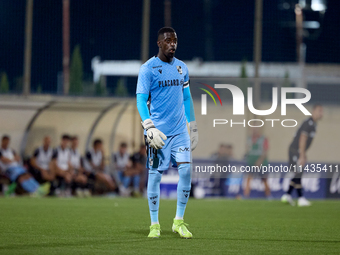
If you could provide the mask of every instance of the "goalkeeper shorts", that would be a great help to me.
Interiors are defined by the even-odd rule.
[[[190,138],[188,132],[183,133],[172,136],[168,136],[164,142],[165,144],[162,149],[157,150],[150,147],[147,142],[145,138],[147,149],[147,168],[154,169],[161,171],[167,170],[170,166],[170,161],[172,164],[172,166],[176,167],[178,162],[191,162],[191,145]]]

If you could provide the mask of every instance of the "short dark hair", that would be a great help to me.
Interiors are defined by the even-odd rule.
[[[70,135],[66,134],[63,134],[62,136],[62,140],[70,140]]]
[[[120,145],[121,148],[127,148],[127,143],[126,142],[122,142]]]
[[[10,136],[5,134],[5,135],[2,136],[2,141],[6,140],[10,140]]]
[[[95,139],[93,143],[93,146],[97,146],[98,144],[102,144],[102,140],[100,139]]]
[[[314,110],[319,107],[321,107],[323,106],[319,103],[317,103],[313,105],[313,110]]]
[[[158,32],[158,34],[157,38],[160,38],[158,37],[163,36],[163,34],[168,32],[171,33],[176,33],[174,29],[171,27],[165,27],[161,28]]]

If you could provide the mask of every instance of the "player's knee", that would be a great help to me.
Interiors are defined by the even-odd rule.
[[[148,185],[147,189],[149,193],[150,192],[154,191],[154,190],[159,188],[159,185],[161,181],[162,173],[161,171],[150,169],[149,172],[149,176]]]
[[[68,173],[65,177],[65,182],[69,184],[70,183],[72,182],[72,176],[69,174]]]
[[[161,171],[150,169],[149,172],[149,178],[152,178],[155,182],[159,182],[161,181],[162,173]]]
[[[179,165],[178,170],[180,178],[189,179],[191,179],[191,164],[189,163],[184,163]]]
[[[18,179],[18,182],[22,182],[23,181],[31,178],[32,177],[29,173],[25,173],[21,175],[20,175]]]

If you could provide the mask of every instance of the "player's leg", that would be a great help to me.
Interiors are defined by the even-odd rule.
[[[189,199],[191,187],[191,155],[190,138],[187,132],[174,137],[172,149],[172,157],[176,160],[178,168],[179,177],[179,181],[177,187],[177,202],[176,215],[174,219],[172,228],[173,232],[179,233],[182,238],[192,238],[192,234],[187,228],[187,224],[184,223],[184,215],[187,204]]]
[[[124,171],[123,173],[123,182],[122,182],[124,187],[126,188],[124,189],[129,189],[129,188],[131,181],[131,176],[127,175]]]
[[[56,192],[58,196],[61,190],[61,196],[70,196],[71,194],[71,186],[73,178],[70,172],[62,170],[56,170],[56,176],[58,177],[59,183],[57,191]]]
[[[55,175],[52,171],[46,170],[42,170],[41,172],[41,176],[44,181],[48,181],[49,182],[54,181],[55,177]]]
[[[23,189],[29,193],[33,193],[39,188],[39,184],[31,175],[27,173],[24,173],[18,177],[17,182],[21,185]]]
[[[87,197],[91,196],[94,192],[94,188],[96,179],[96,174],[95,174],[91,172],[85,172],[85,174],[87,177],[87,182],[85,186],[84,192],[84,196]]]
[[[281,198],[281,202],[285,203],[289,203],[290,205],[295,206],[295,202],[293,200],[291,195],[295,187],[295,175],[294,177],[290,182],[290,183],[289,187],[287,191]],[[293,172],[294,167],[296,167],[298,158],[299,155],[290,151],[289,152],[289,167]]]
[[[107,174],[101,172],[97,172],[99,173],[96,173],[96,179],[104,184],[108,190],[109,189],[110,191],[114,191],[116,188],[116,186],[112,178]]]
[[[141,178],[139,173],[135,173],[133,177],[132,176],[133,183],[133,187],[134,189],[133,194],[136,198],[137,197],[141,196],[140,191],[140,182]]]
[[[31,174],[27,173],[25,169],[20,166],[16,166],[18,167],[14,167],[7,170],[6,173],[11,181],[15,181],[20,184],[25,191],[31,194],[34,194],[38,196],[45,195],[48,193],[49,189],[49,185],[39,185],[39,183],[33,178]]]
[[[78,197],[83,197],[84,195],[84,189],[87,182],[87,178],[84,174],[78,173],[74,176],[74,186],[75,192]]]
[[[246,185],[244,191],[244,196],[247,198],[249,198],[250,194],[250,185],[252,178],[253,177],[249,174],[248,173],[246,180]]]
[[[298,173],[300,174],[294,178],[295,186],[296,191],[297,190],[298,197],[298,201],[297,205],[300,207],[309,206],[312,204],[303,196],[303,191],[301,181],[302,173]]]
[[[149,237],[153,238],[157,238],[161,235],[160,234],[159,213],[159,209],[160,189],[160,184],[162,175],[162,171],[158,171],[157,169],[150,169],[149,171],[149,175],[147,189],[148,202],[150,214],[151,221],[150,232],[148,236]]]
[[[74,178],[74,177],[69,171],[65,171],[64,179],[65,183],[65,196],[68,197],[72,196],[72,194],[71,189]]]
[[[33,167],[30,164],[28,170],[28,171],[32,176],[38,183],[43,183],[46,181],[44,181],[42,173],[37,169]]]
[[[152,148],[147,145],[147,163],[149,170],[147,188],[148,203],[149,207],[151,221],[150,232],[148,237],[152,238],[156,238],[160,237],[159,213],[160,189],[160,184],[163,171],[167,169],[169,165],[170,161],[171,153],[171,140],[172,140],[169,136],[162,149],[157,150]]]
[[[177,187],[177,204],[176,215],[175,219],[179,219],[183,220],[184,215],[187,203],[189,198],[191,187],[191,166],[190,162],[178,162],[177,165],[178,165],[179,181]]]
[[[285,203],[289,203],[290,205],[295,206],[295,203],[291,195],[291,193],[288,193],[288,192],[284,194],[281,198],[281,202]],[[292,180],[290,183],[290,185],[289,189],[291,189],[291,192],[294,188],[295,184]],[[291,188],[292,186],[292,190]]]
[[[269,186],[268,183],[268,178],[266,177],[262,177],[264,178],[261,178],[265,188],[265,194],[266,198],[270,200],[271,199],[272,199],[271,195],[271,191]]]
[[[287,193],[289,202],[292,204],[290,201],[292,201],[291,194],[294,189],[296,189],[298,197],[298,206],[310,206],[311,204],[303,195],[303,191],[301,181],[302,176],[302,172],[300,172],[300,168],[298,162],[299,154],[294,154],[290,153],[290,164],[292,164],[292,166],[295,166],[297,172],[292,180],[291,180],[289,189]],[[302,168],[304,167],[303,165]]]

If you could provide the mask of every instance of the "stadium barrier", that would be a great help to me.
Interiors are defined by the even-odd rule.
[[[216,162],[212,160],[207,160],[193,159],[193,173],[192,190],[194,198],[218,197],[235,198],[243,195],[247,173],[235,172],[228,172],[220,174],[216,173],[197,173],[194,167],[205,165],[214,165]],[[339,168],[340,164],[329,164],[323,163],[322,166],[327,166],[327,172],[324,170],[318,173],[314,171],[314,174],[306,173],[302,176],[302,184],[306,198],[313,199],[340,198],[340,173]],[[279,172],[275,173],[269,173],[267,176],[271,194],[274,199],[279,199],[288,189],[290,180],[292,177],[292,173]],[[161,183],[161,198],[176,199],[178,178],[177,170],[171,168],[164,172]],[[253,178],[251,182],[251,188],[250,199],[256,199],[265,198],[264,189],[264,185],[261,179],[264,176],[258,175]],[[229,161],[226,165],[236,166],[236,171],[240,170],[241,166],[245,166],[244,161]],[[269,162],[269,164],[275,167],[287,166],[287,162]],[[311,169],[311,165],[316,163],[308,163],[309,169]],[[330,166],[332,166],[332,171],[330,174]],[[295,192],[292,197],[296,197]]]

